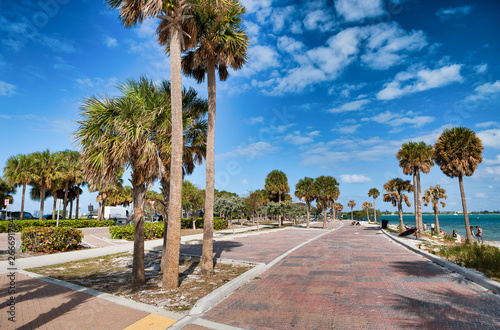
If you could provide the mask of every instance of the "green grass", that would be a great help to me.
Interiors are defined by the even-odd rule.
[[[464,267],[475,269],[484,273],[488,277],[498,281],[500,278],[500,249],[496,247],[475,243],[471,244],[449,245],[441,247],[436,253],[436,254],[452,262]]]

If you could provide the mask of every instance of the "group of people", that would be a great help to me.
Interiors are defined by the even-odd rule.
[[[476,233],[474,233],[474,227],[472,226],[470,226],[470,232],[473,237],[475,235],[478,242],[479,243],[483,243],[483,229],[478,226],[476,226]],[[461,239],[461,237],[457,232],[456,230],[453,230],[453,232],[452,236],[458,241],[463,241],[463,239]]]

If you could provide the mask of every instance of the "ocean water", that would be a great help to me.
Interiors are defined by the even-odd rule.
[[[483,232],[483,239],[489,241],[500,241],[500,215],[485,215],[469,214],[469,221],[471,226],[474,226],[474,232],[476,232],[475,226],[478,226],[482,228]],[[456,232],[462,236],[466,236],[464,217],[462,213],[458,215],[439,215],[439,221],[441,230],[451,235],[454,229],[458,231]],[[398,215],[384,215],[377,219],[379,223],[383,219],[388,219],[390,225],[399,225],[399,219]],[[403,220],[405,224],[411,227],[415,227],[415,219],[414,215],[404,215]],[[426,223],[429,230],[431,225],[435,220],[433,213],[432,215],[424,214],[422,217],[424,223]]]

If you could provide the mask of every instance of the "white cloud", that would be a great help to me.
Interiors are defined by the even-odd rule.
[[[365,99],[361,99],[361,100],[352,101],[344,104],[342,106],[328,110],[328,112],[333,113],[338,113],[355,111],[359,110],[365,105],[371,102],[370,101],[370,100]]]
[[[474,66],[474,68],[478,74],[481,74],[486,72],[488,68],[488,64],[484,63],[485,64],[482,64]]]
[[[262,71],[275,67],[279,66],[279,60],[278,62],[279,55],[273,48],[266,46],[258,45],[248,48],[248,62],[246,66],[244,66],[242,70],[235,71],[232,75],[238,75],[249,76]]]
[[[465,16],[470,13],[470,12],[473,8],[474,7],[470,5],[468,6],[455,7],[443,8],[439,9],[436,13],[437,16],[443,20],[448,20],[454,17],[457,18]]]
[[[299,145],[313,142],[314,141],[313,137],[317,136],[319,133],[319,131],[312,132],[308,134],[306,135],[308,136],[303,136],[300,131],[295,131],[293,132],[288,134],[283,137],[283,141],[295,145]]]
[[[383,89],[377,93],[377,98],[381,100],[390,100],[399,98],[405,95],[423,91],[430,89],[442,87],[450,84],[463,81],[463,78],[460,73],[461,65],[455,64],[432,70],[428,69],[423,69],[416,71],[411,71],[401,72],[397,74],[394,80],[384,85],[384,89]]]
[[[106,35],[104,42],[105,45],[109,48],[113,48],[118,46],[118,42],[117,39],[107,36]]]
[[[500,149],[500,129],[488,129],[490,130],[486,130],[478,132],[477,135],[481,140],[483,144],[485,147],[489,147],[497,149]]]
[[[345,21],[349,22],[353,22],[362,21],[366,19],[379,17],[385,13],[384,6],[384,2],[380,0],[335,0],[335,8],[338,14],[343,17]]]
[[[0,81],[0,96],[11,96],[16,94],[16,86],[5,82]]]
[[[318,29],[323,32],[329,31],[336,25],[331,14],[325,10],[321,9],[317,9],[308,13],[304,19],[303,24],[304,22],[304,27],[308,30],[314,30]]]
[[[373,121],[381,124],[385,124],[393,127],[397,127],[408,124],[415,128],[419,128],[425,125],[434,121],[436,118],[428,116],[423,116],[415,115],[411,110],[405,114],[394,113],[390,111],[385,111],[374,116],[370,118],[363,118],[362,121]]]
[[[483,161],[484,164],[487,165],[500,165],[500,155],[496,155],[498,156],[496,158],[492,160],[484,158]]]
[[[158,26],[158,20],[156,19],[151,18],[143,20],[143,22],[134,29],[136,34],[138,37],[147,39],[151,38],[155,38],[157,26]]]
[[[264,122],[264,118],[261,116],[257,116],[259,117],[253,117],[249,119],[250,124],[252,125],[258,123],[262,123]]]
[[[305,45],[301,42],[287,36],[283,36],[278,39],[278,48],[288,53],[293,54],[299,52],[301,52],[305,47]]]
[[[273,27],[273,32],[276,33],[280,33],[286,25],[290,25],[288,24],[294,19],[295,7],[293,6],[288,6],[286,7],[279,7],[274,9],[271,16],[270,17]]]
[[[250,35],[258,35],[260,31],[260,26],[257,24],[247,20],[243,22],[246,32]]]
[[[342,182],[347,183],[368,183],[373,181],[372,179],[367,177],[363,175],[353,174],[342,174],[344,175],[340,175]]]
[[[352,134],[356,133],[358,128],[361,127],[361,124],[354,124],[356,125],[351,125],[343,126],[336,128],[332,129],[332,131],[336,131],[342,134]]]
[[[237,157],[243,157],[250,158],[261,157],[267,154],[275,152],[279,150],[279,148],[270,144],[266,142],[259,142],[251,144],[244,146],[239,146],[235,148],[232,151],[222,154],[216,156],[216,160],[220,160]]]
[[[271,0],[241,0],[242,3],[246,9],[247,13],[253,13],[260,9],[270,7],[273,1]]]
[[[248,185],[249,183],[247,179],[244,179],[240,182],[244,185]]]
[[[485,128],[493,126],[499,126],[499,123],[494,121],[489,121],[487,122],[479,123],[474,126],[481,128]]]
[[[481,85],[476,87],[473,94],[468,96],[465,101],[474,101],[486,99],[491,96],[495,96],[500,93],[500,81],[498,80],[493,83],[485,83]]]
[[[373,69],[384,70],[397,64],[401,64],[406,56],[401,52],[414,52],[423,49],[427,44],[426,35],[422,30],[408,32],[401,28],[399,24],[395,22],[390,23],[383,23],[366,27],[369,34],[366,46],[366,53],[361,56],[361,60],[369,67]]]

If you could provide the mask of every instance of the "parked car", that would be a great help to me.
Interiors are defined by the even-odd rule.
[[[10,213],[11,218],[15,220],[20,220],[21,218],[21,212],[19,211],[15,211]],[[31,220],[35,219],[33,215],[32,214],[28,212],[24,212],[24,215],[23,220]]]
[[[9,220],[11,219],[10,216],[7,215],[7,212],[9,212],[5,210],[1,210],[0,213],[0,220]]]
[[[52,219],[56,220],[57,218],[57,213],[53,219],[53,215],[51,214],[46,214],[48,215],[44,215],[43,218],[45,220],[52,220]],[[59,220],[63,220],[64,219],[61,214],[59,217]]]
[[[124,225],[126,222],[129,216],[129,211],[127,210],[123,207],[109,206],[105,206],[104,211],[103,218],[106,219],[111,219],[115,220],[117,226],[118,225]]]

